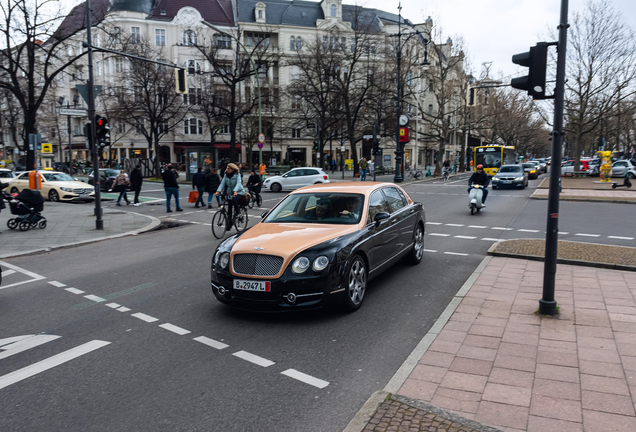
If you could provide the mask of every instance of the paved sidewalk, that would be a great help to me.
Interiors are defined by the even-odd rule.
[[[492,427],[506,431],[544,432],[549,431],[624,432],[636,430],[636,273],[579,266],[559,265],[556,280],[556,298],[561,314],[554,318],[535,315],[542,295],[543,262],[487,256],[437,322],[385,388],[389,401],[371,399],[349,426],[346,431],[420,431],[485,430],[480,428]],[[412,418],[407,426],[400,417],[419,408],[419,415],[447,418],[451,423],[462,425],[463,429],[443,423],[415,425]]]
[[[119,210],[104,208],[102,218],[105,229],[97,231],[95,227],[94,204],[81,204],[45,202],[42,214],[47,220],[47,225],[45,229],[33,228],[23,232],[18,229],[10,230],[6,224],[9,219],[15,217],[10,211],[9,206],[0,213],[0,258],[4,258],[17,255],[61,247],[79,243],[96,241],[120,236],[137,234],[152,229],[161,223],[159,219],[130,211]]]

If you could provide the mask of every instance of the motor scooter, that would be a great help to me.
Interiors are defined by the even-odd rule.
[[[471,216],[475,214],[475,212],[479,212],[483,206],[482,202],[483,192],[484,187],[481,185],[473,184],[469,193],[469,207],[471,212]]]

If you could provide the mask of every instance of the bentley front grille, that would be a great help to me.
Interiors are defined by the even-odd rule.
[[[283,263],[283,258],[278,256],[259,254],[236,254],[233,258],[233,271],[239,274],[258,276],[274,276],[279,272]]]

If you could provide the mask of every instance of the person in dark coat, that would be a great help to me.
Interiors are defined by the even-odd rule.
[[[262,184],[261,177],[257,175],[255,169],[251,169],[249,178],[246,185],[250,193],[254,193],[257,199],[257,203],[260,202],[259,196],[261,191]]]
[[[198,196],[197,200],[195,204],[195,208],[199,208],[199,203],[201,203],[201,206],[204,206],[203,197],[205,186],[206,175],[203,172],[203,168],[199,167],[197,172],[192,177],[192,186],[193,190],[196,188],[198,192]]]
[[[6,207],[4,202],[4,198],[2,196],[1,191],[6,188],[9,187],[10,183],[4,183],[0,182],[0,211]]]
[[[177,212],[183,211],[179,204],[179,186],[177,182],[176,177],[171,164],[169,164],[162,174],[162,178],[164,183],[164,189],[166,193],[166,198],[167,212],[172,212],[170,205],[171,198],[173,195],[175,199],[176,209]]]
[[[140,169],[141,167],[138,163],[132,171],[131,170],[130,176],[131,190],[135,192],[134,197],[134,206],[140,206],[139,197],[143,181],[143,177]]]
[[[208,170],[206,177],[205,184],[205,190],[208,194],[208,208],[212,208],[212,203],[211,205],[212,198],[220,185],[221,179],[216,169],[211,169],[213,170]],[[221,202],[220,196],[216,196],[217,203],[220,208]]]
[[[468,190],[469,194],[473,184],[478,184],[483,187],[482,204],[482,208],[486,208],[485,202],[488,195],[488,192],[487,188],[490,183],[490,179],[488,175],[483,171],[483,167],[480,163],[476,168],[476,172],[472,174],[468,182],[469,187]]]

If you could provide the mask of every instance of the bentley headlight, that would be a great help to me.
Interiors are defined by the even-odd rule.
[[[292,271],[297,274],[300,274],[304,272],[308,269],[310,265],[310,261],[308,258],[304,257],[299,257],[293,262],[292,267]]]
[[[71,188],[61,187],[60,188],[61,190],[67,192],[72,192],[72,189]]]
[[[229,262],[229,258],[230,254],[228,252],[225,252],[221,253],[218,259],[218,264],[217,264],[219,268],[224,269],[226,268]]]
[[[318,256],[314,261],[312,266],[314,270],[318,272],[323,270],[327,267],[329,263],[329,259],[325,256]]]
[[[217,250],[213,258],[213,262],[212,262],[215,266],[217,263],[221,252],[218,250]]]

